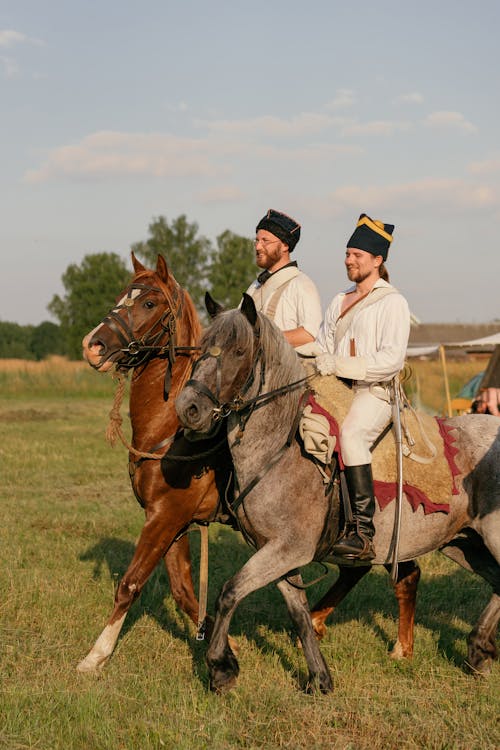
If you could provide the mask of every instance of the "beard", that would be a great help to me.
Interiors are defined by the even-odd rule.
[[[363,271],[358,268],[349,268],[347,272],[348,279],[356,283],[360,283],[370,276],[370,271]]]
[[[262,254],[258,255],[256,260],[257,266],[264,269],[268,269],[275,265],[281,258],[281,250],[278,248],[274,249],[271,249]]]

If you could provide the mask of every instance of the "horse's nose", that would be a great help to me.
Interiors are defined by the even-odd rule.
[[[105,342],[97,336],[93,336],[88,343],[88,347],[92,350],[96,350],[103,357],[107,352],[107,346]]]
[[[193,424],[197,421],[199,416],[199,412],[198,407],[192,402],[184,408],[184,418],[188,424]]]
[[[177,398],[175,403],[178,416],[182,424],[187,427],[191,427],[196,423],[199,418],[199,409],[192,399],[188,397],[186,393],[181,393]]]

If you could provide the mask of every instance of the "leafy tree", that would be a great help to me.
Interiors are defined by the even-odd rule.
[[[234,308],[239,305],[242,295],[256,275],[255,255],[253,241],[227,230],[217,237],[217,250],[211,253],[212,262],[208,271],[208,279],[212,296],[227,308]]]
[[[68,267],[62,276],[62,282],[66,293],[64,297],[55,294],[47,308],[60,322],[61,335],[65,343],[66,351],[70,357],[81,358],[81,342],[83,337],[99,323],[112,306],[119,294],[129,282],[131,274],[127,269],[123,260],[115,253],[103,253],[86,255],[80,265],[73,264]]]
[[[0,358],[35,359],[34,355],[31,350],[31,339],[33,330],[33,326],[22,326],[14,322],[0,321]]]
[[[66,349],[61,330],[59,326],[49,321],[45,321],[33,328],[30,345],[31,352],[37,360],[41,360],[51,354],[58,354],[62,355],[66,353]]]
[[[158,254],[163,255],[177,280],[189,293],[198,309],[205,309],[203,300],[206,287],[207,266],[211,250],[211,242],[205,237],[198,234],[198,224],[188,222],[185,215],[180,215],[169,224],[165,216],[161,216],[153,220],[149,227],[150,236],[146,241],[134,243],[130,249],[150,267],[155,268]]]

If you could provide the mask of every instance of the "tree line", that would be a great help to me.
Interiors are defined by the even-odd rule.
[[[71,264],[62,275],[63,295],[54,295],[46,308],[58,320],[58,324],[46,321],[37,326],[0,321],[0,358],[17,358],[39,360],[51,354],[61,354],[77,360],[81,357],[81,341],[84,335],[94,328],[106,314],[131,279],[131,273],[124,259],[112,251],[85,255],[80,264]],[[163,255],[178,282],[189,292],[199,312],[203,316],[205,291],[209,291],[213,297],[226,307],[232,308],[238,305],[242,295],[257,272],[252,240],[226,230],[216,238],[215,247],[208,238],[201,234],[197,223],[188,221],[186,215],[181,215],[169,222],[164,215],[152,220],[148,228],[148,239],[133,244],[130,249],[147,266],[155,268],[158,254]]]

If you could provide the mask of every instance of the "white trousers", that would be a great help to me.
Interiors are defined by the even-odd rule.
[[[354,466],[368,464],[372,462],[371,446],[391,420],[392,411],[388,386],[376,385],[354,385],[354,399],[340,430],[340,438],[343,461],[346,466]]]

